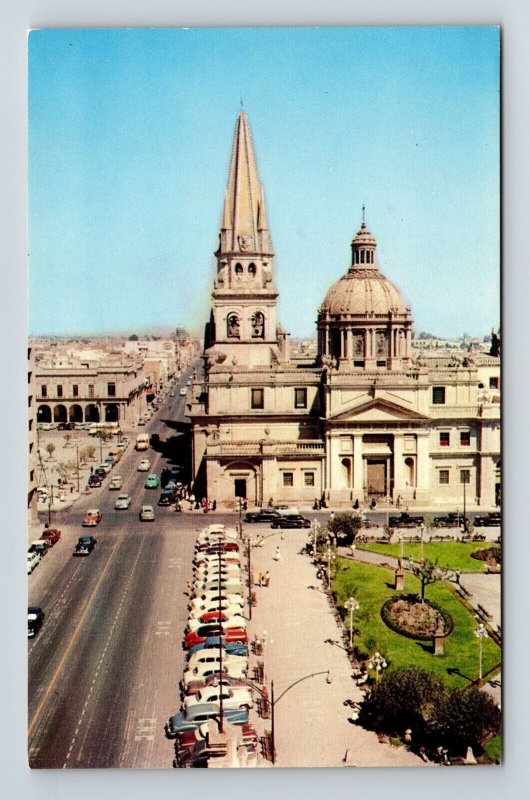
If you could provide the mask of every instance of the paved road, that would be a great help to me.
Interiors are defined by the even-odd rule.
[[[138,512],[141,503],[157,504],[158,491],[143,489],[146,473],[137,473],[136,464],[145,454],[129,451],[113,470],[124,478],[124,488],[134,499],[129,511],[113,512],[117,492],[109,492],[106,486],[81,499],[72,509],[53,519],[62,530],[62,537],[29,578],[29,603],[43,606],[47,618],[39,636],[29,642],[29,758],[31,767],[170,767],[173,755],[172,743],[164,737],[163,726],[169,714],[178,710],[178,682],[183,670],[182,633],[187,617],[187,599],[182,590],[191,575],[191,563],[196,531],[203,519],[175,514],[171,509],[157,509],[155,523],[139,523]],[[164,406],[147,429],[161,436],[160,452],[149,451],[153,470],[159,472],[165,461],[167,441],[181,438],[185,398],[180,398],[177,391],[173,409]],[[98,539],[91,556],[75,559],[71,554],[78,535],[89,532]],[[80,525],[85,508],[99,506],[105,516],[97,529],[83,530]]]

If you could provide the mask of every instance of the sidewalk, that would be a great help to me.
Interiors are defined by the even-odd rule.
[[[308,556],[299,553],[307,542],[307,531],[289,530],[269,538],[252,552],[254,582],[260,572],[270,571],[270,588],[253,587],[257,594],[257,602],[249,628],[249,638],[261,637],[265,629],[270,638],[265,645],[264,658],[267,690],[273,679],[276,701],[275,717],[277,765],[285,767],[402,766],[428,766],[418,757],[403,747],[395,748],[387,744],[380,744],[375,733],[366,731],[349,721],[352,711],[342,703],[347,699],[361,701],[362,695],[352,678],[352,671],[332,610]],[[327,683],[325,674],[316,675],[289,687],[305,676],[329,670],[332,683]],[[258,719],[259,732],[270,730],[271,721]],[[273,560],[279,544],[280,561]]]

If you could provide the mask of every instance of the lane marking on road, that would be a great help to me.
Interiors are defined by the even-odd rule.
[[[157,629],[155,633],[156,636],[166,636],[170,635],[171,621],[157,621]]]
[[[153,741],[155,737],[156,723],[157,722],[156,718],[139,718],[136,728],[135,741],[147,740],[148,741]]]
[[[115,545],[108,561],[96,584],[83,613],[73,633],[69,643],[62,657],[40,702],[28,727],[28,737],[30,736],[34,728],[47,700],[51,693],[68,657],[76,642],[84,622],[91,608],[102,583],[107,574],[114,559],[119,549],[118,545]]]

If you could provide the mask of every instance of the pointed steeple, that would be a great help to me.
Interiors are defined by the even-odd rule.
[[[248,117],[242,110],[237,117],[227,188],[223,207],[220,250],[224,253],[256,253],[271,252],[271,245],[268,231],[263,190],[259,179]]]

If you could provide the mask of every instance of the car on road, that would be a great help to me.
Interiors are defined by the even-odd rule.
[[[155,521],[155,516],[153,507],[149,505],[143,505],[140,510],[139,517],[140,521]]]
[[[183,675],[182,684],[185,690],[189,682],[202,679],[219,672],[221,665],[221,659],[218,652],[208,650],[196,653],[190,657],[185,671]],[[222,669],[231,677],[241,679],[246,677],[248,666],[248,661],[240,656],[227,656],[222,658]]]
[[[221,611],[214,611],[210,612],[204,612],[196,614],[192,614],[189,619],[187,629],[189,631],[197,630],[200,627],[204,625],[222,622],[228,627],[237,627],[246,628],[247,622],[245,618],[241,615],[236,615],[232,617]]]
[[[179,395],[182,396],[186,396],[187,394],[187,389],[185,388],[181,388],[179,392]]]
[[[109,486],[109,490],[120,490],[122,487],[123,480],[121,476],[117,475],[112,478],[112,479]]]
[[[275,509],[270,509],[268,508],[264,509],[262,508],[255,511],[247,512],[245,516],[245,522],[249,523],[270,522],[276,519],[280,516],[279,512]]]
[[[177,713],[171,717],[166,724],[166,732],[167,736],[172,738],[176,737],[179,732],[191,730],[195,729],[208,720],[218,718],[220,713],[219,706],[214,704],[201,704],[195,706],[185,714],[181,713]],[[236,725],[242,725],[248,723],[248,711],[245,709],[236,709],[223,712],[227,722]]]
[[[145,426],[146,423],[144,419],[143,418],[139,418],[137,424],[139,426]]]
[[[34,638],[42,626],[44,621],[45,614],[40,606],[30,606],[28,609],[27,619],[28,629],[28,638]]]
[[[131,497],[126,494],[120,494],[117,499],[114,505],[114,510],[127,510],[131,503]]]
[[[170,506],[174,502],[174,498],[172,490],[164,490],[161,494],[158,501],[158,506]]]
[[[248,659],[249,653],[247,644],[236,642],[225,642],[223,638],[224,637],[216,636],[206,638],[205,642],[199,643],[190,648],[187,654],[191,657],[194,653],[204,649],[205,650],[217,650],[221,647],[226,654],[243,657]]]
[[[105,476],[101,476],[97,474],[94,473],[88,477],[88,486],[91,488],[97,488],[101,486],[102,485],[102,481]]]
[[[54,545],[57,541],[58,542],[61,536],[61,531],[55,528],[45,528],[41,535],[41,539],[47,541],[50,545]]]
[[[185,635],[183,645],[185,649],[189,649],[197,644],[205,642],[207,638],[214,636],[222,636],[225,642],[234,642],[245,643],[249,640],[246,630],[240,627],[228,627],[229,622],[228,623],[218,622],[200,626],[197,630],[191,631]]]
[[[97,540],[93,536],[89,535],[84,535],[78,538],[78,544],[81,544],[87,547],[92,551],[97,543]]]
[[[37,423],[37,429],[39,430],[48,431],[55,430],[57,427],[57,423],[47,422],[39,422],[41,423]]]
[[[390,516],[388,523],[390,527],[405,528],[410,528],[417,527],[424,524],[424,517],[421,515],[410,515],[406,512],[402,512],[399,516]]]
[[[105,479],[108,471],[102,466],[98,466],[94,471],[93,475],[98,476],[102,482]]]
[[[101,521],[103,517],[102,512],[98,509],[89,509],[86,513],[82,525],[85,527],[94,527],[98,525]]]
[[[469,520],[463,517],[463,515],[458,513],[450,513],[443,516],[438,516],[434,517],[433,522],[433,527],[462,527],[468,524]]]
[[[236,542],[222,540],[215,542],[204,542],[196,546],[196,552],[204,552],[208,553],[223,552],[239,552],[240,548],[239,544]]]
[[[151,465],[149,460],[147,459],[142,459],[139,463],[137,469],[137,471],[148,472],[150,468]]]
[[[497,512],[490,512],[483,515],[476,515],[473,522],[476,527],[494,527],[501,526],[502,520],[501,514]]]
[[[220,610],[232,616],[241,614],[245,606],[243,598],[232,594],[230,597],[222,596],[220,600],[218,595],[215,599],[205,599],[197,598],[192,601],[189,606],[190,614],[206,613],[210,611]]]
[[[27,574],[30,574],[36,566],[37,566],[41,559],[40,555],[34,551],[32,552],[28,552],[27,557]]]
[[[103,469],[104,472],[106,476],[111,470],[113,465],[109,462],[104,462],[102,463],[96,467],[95,472],[99,475]]]
[[[271,528],[311,528],[311,523],[309,519],[302,516],[293,514],[294,515],[281,515],[271,523]]]
[[[62,422],[57,425],[57,430],[62,431],[69,431],[74,429],[75,427],[75,423],[71,422]]]
[[[249,689],[245,687],[231,687],[211,686],[200,690],[193,695],[187,695],[184,700],[183,705],[183,712],[188,713],[190,709],[204,703],[211,703],[219,706],[222,691],[223,710],[242,709],[250,710],[254,705],[251,694]]]
[[[145,484],[145,488],[150,489],[154,489],[158,488],[159,483],[157,474],[150,474],[147,478]]]
[[[91,551],[92,551],[93,547],[91,547],[89,543],[85,542],[78,541],[74,547],[73,556],[85,556],[90,555]]]
[[[218,686],[223,685],[223,687],[243,687],[248,685],[244,681],[237,678],[233,678],[224,673],[217,672],[190,682],[182,693],[183,697],[189,694],[194,694],[204,688],[210,686]]]
[[[28,549],[28,553],[34,552],[42,558],[47,553],[51,546],[51,543],[48,541],[43,539],[39,539],[31,542]]]

